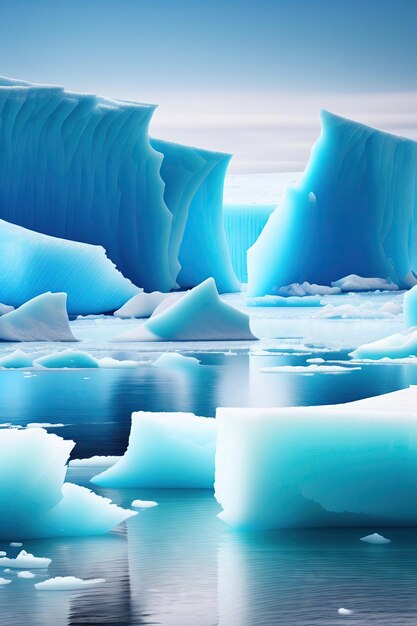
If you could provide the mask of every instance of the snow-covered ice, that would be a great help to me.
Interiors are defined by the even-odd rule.
[[[384,545],[392,542],[391,541],[391,540],[377,533],[373,533],[373,534],[368,535],[361,538],[360,541],[367,543],[378,545]]]
[[[220,517],[233,527],[240,529],[271,529],[276,528],[370,526],[408,526],[417,524],[417,386],[404,390],[345,404],[322,406],[270,408],[218,408],[217,413],[217,439],[215,489],[216,498],[223,507]]]
[[[152,508],[159,505],[158,504],[158,503],[154,501],[149,501],[141,500],[137,499],[137,500],[132,501],[131,506],[135,508]]]
[[[27,570],[22,570],[17,573],[17,577],[27,579],[31,579],[37,576],[34,573]]]
[[[380,359],[385,358],[396,359],[400,359],[417,356],[417,328],[413,327],[383,338],[360,346],[348,355],[354,359]]]
[[[11,583],[13,581],[10,579],[6,579],[2,577],[0,577],[0,585],[6,585]]]
[[[337,287],[341,291],[346,292],[369,291],[381,290],[390,291],[395,291],[399,289],[398,285],[393,282],[390,278],[376,278],[359,276],[355,274],[351,274],[331,283],[333,287]]]
[[[168,368],[177,370],[181,371],[193,369],[200,366],[200,362],[197,358],[185,356],[177,353],[163,353],[151,364],[155,367]]]
[[[265,295],[267,296],[247,298],[247,306],[252,307],[318,307],[322,306],[322,301],[320,296],[283,296]]]
[[[17,309],[0,317],[0,341],[70,341],[77,341],[71,332],[66,307],[67,297],[65,293],[52,293],[48,292],[40,295],[24,303]]]
[[[340,615],[347,616],[352,614],[353,612],[354,611],[342,607],[338,609],[338,614]]]
[[[281,286],[277,291],[277,295],[286,297],[291,296],[296,296],[301,297],[319,295],[335,295],[341,293],[341,288],[335,285],[331,286],[311,284],[306,281],[302,283],[294,283],[285,286]]]
[[[0,567],[6,567],[14,569],[24,569],[28,568],[35,569],[44,569],[48,568],[51,562],[51,559],[47,557],[37,557],[29,553],[22,549],[19,554],[15,558],[7,557],[0,557]]]
[[[214,479],[214,460],[216,444],[216,419],[200,417],[190,413],[162,413],[138,412],[132,414],[132,423],[127,451],[117,463],[92,479],[93,483],[103,487],[118,488],[132,487],[155,488],[212,488]]]

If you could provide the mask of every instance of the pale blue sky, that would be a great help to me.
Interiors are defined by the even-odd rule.
[[[70,89],[161,104],[152,124],[152,132],[168,138],[235,153],[232,171],[256,172],[301,169],[305,163],[311,143],[318,132],[318,114],[321,106],[417,139],[417,40],[415,33],[417,18],[417,0],[117,0],[0,0],[0,74],[36,82],[59,83]]]

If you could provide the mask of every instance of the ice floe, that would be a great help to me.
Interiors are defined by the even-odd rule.
[[[62,577],[54,577],[35,584],[34,587],[39,590],[44,591],[65,591],[84,590],[103,583],[107,580],[102,578],[88,579],[82,579],[72,576],[66,576]]]
[[[378,533],[375,533],[371,534],[361,538],[360,540],[367,543],[378,545],[384,545],[392,542],[391,541],[391,540],[383,536]]]

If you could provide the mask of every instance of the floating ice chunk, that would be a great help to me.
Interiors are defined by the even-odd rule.
[[[21,571],[20,570],[17,574],[17,577],[21,578],[30,579],[35,577],[36,575],[32,572],[25,570]]]
[[[43,569],[48,568],[52,561],[50,558],[42,557],[36,557],[29,553],[24,550],[20,550],[22,551],[14,558],[6,557],[0,557],[0,567],[6,567],[14,569],[24,569],[28,568],[37,569]]]
[[[47,368],[77,368],[81,369],[90,368],[98,368],[98,361],[93,356],[86,352],[69,349],[68,350],[60,351],[49,354],[39,358],[34,361],[35,364]]]
[[[83,351],[69,349],[62,351],[54,352],[34,360],[34,364],[47,368],[53,368],[57,369],[64,368],[77,369],[102,368],[122,369],[127,368],[137,368],[140,364],[136,361],[124,360],[120,361],[109,357],[105,357],[101,359],[97,359],[87,352]]]
[[[169,352],[161,354],[152,365],[155,367],[169,368],[183,371],[186,370],[194,369],[199,366],[200,366],[200,362],[197,358],[184,356],[180,354],[176,353],[167,353]]]
[[[154,315],[142,325],[114,338],[113,341],[179,341],[256,339],[250,330],[248,315],[223,302],[219,297],[214,280],[209,278],[169,306],[166,310]],[[165,302],[169,303],[169,299]]]
[[[100,468],[109,467],[113,465],[120,460],[121,456],[99,456],[97,455],[92,457],[83,459],[74,459],[68,462],[70,467],[96,467]]]
[[[381,545],[391,543],[391,540],[377,533],[373,533],[373,534],[362,537],[360,540],[367,543]]]
[[[66,306],[67,297],[65,293],[52,293],[48,292],[40,295],[27,302],[15,310],[0,317],[0,341],[76,341],[70,329]]]
[[[0,557],[5,556],[7,555],[6,551],[0,551]]]
[[[91,579],[82,579],[71,576],[67,576],[63,577],[59,577],[51,578],[35,584],[35,588],[42,591],[69,591],[86,589],[104,583],[106,579],[101,578]]]
[[[20,547],[24,544],[20,542],[11,542],[8,544],[12,547]]]
[[[13,580],[7,579],[0,577],[0,585],[6,585],[12,582],[12,581]]]
[[[33,363],[33,356],[19,349],[18,349],[0,358],[0,367],[9,368],[19,368],[32,367]]]
[[[404,320],[406,327],[412,327],[417,326],[417,285],[404,294],[403,302]]]
[[[395,289],[394,283],[406,288],[417,283],[412,271],[415,264],[415,243],[410,234],[415,226],[417,189],[415,183],[417,167],[417,143],[340,117],[322,110],[322,133],[311,151],[311,157],[301,181],[296,188],[289,188],[282,204],[273,212],[256,242],[248,251],[248,295],[259,296],[274,292],[274,288],[303,281],[325,285],[351,274],[375,277],[389,277],[392,282],[366,288]],[[314,205],[310,200],[312,192],[316,198]]]
[[[150,317],[161,302],[172,295],[171,293],[164,293],[156,291],[155,292],[147,293],[144,292],[137,294],[125,303],[121,308],[114,312],[114,315],[121,318],[146,318]]]
[[[340,293],[341,291],[340,287],[336,286],[325,286],[323,285],[311,284],[306,281],[302,283],[293,283],[289,285],[282,286],[278,289],[277,294],[284,297],[293,296],[301,297],[319,295],[335,295]]]
[[[353,611],[342,607],[338,609],[338,614],[345,616],[347,616],[353,614]]]
[[[392,302],[387,302],[380,307],[379,311],[383,313],[387,313],[393,315],[399,315],[403,313],[403,306],[401,302],[397,301],[390,301]]]
[[[58,428],[65,427],[66,425],[62,423],[54,423],[42,422],[36,423],[38,422],[32,422],[34,423],[29,423],[25,426],[28,428]]]
[[[220,517],[233,527],[240,529],[257,529],[394,525],[416,525],[417,518],[417,386],[402,391],[341,405],[261,409],[251,408],[221,408],[217,410],[217,437],[215,494],[223,509]]]
[[[380,359],[388,357],[392,359],[399,359],[407,357],[413,357],[417,356],[417,328],[413,327],[398,333],[396,333],[385,338],[360,346],[348,355],[355,359]]]
[[[70,483],[64,483],[66,471],[66,463],[74,444],[42,429],[32,428],[24,430],[0,430],[0,437],[0,534],[1,538],[9,538],[17,535],[23,538],[90,535],[105,533],[135,513],[112,504],[110,500],[98,496],[87,489]],[[22,564],[23,569],[32,569],[32,563]],[[8,563],[0,561],[0,565]]]
[[[281,296],[265,295],[267,296],[248,298],[247,302],[247,306],[254,307],[318,307],[322,306],[321,296],[305,296],[301,297],[297,296]]]
[[[347,292],[370,291],[380,290],[389,291],[395,291],[399,289],[398,285],[393,282],[390,278],[368,278],[356,275],[357,274],[351,274],[331,283],[333,287],[337,287],[342,291]]]
[[[398,315],[402,312],[402,308],[399,303],[389,302],[380,307],[376,307],[369,303],[365,303],[357,305],[350,304],[336,305],[328,304],[314,315],[315,318],[340,319],[383,319],[390,318],[394,315]]]
[[[157,506],[158,506],[158,502],[152,501],[139,500],[136,500],[132,501],[131,506],[135,508],[151,508]]]
[[[117,270],[114,264],[106,255],[103,247],[49,236],[17,225],[0,220],[0,265],[2,269],[1,298],[16,307],[45,292],[64,292],[68,294],[68,311],[72,314],[81,314],[102,313],[116,309],[128,299],[138,292],[137,288]],[[7,202],[3,202],[1,209],[3,218]],[[19,215],[15,221],[21,220],[23,211]],[[49,229],[55,220],[49,219]],[[95,220],[96,226],[100,220]]]
[[[138,412],[132,414],[132,423],[128,447],[123,457],[112,467],[92,479],[93,483],[101,486],[115,488],[129,487],[182,488],[212,488],[214,477],[214,460],[216,441],[216,421],[212,418],[199,417],[189,413],[160,413]]]
[[[338,365],[322,365],[313,364],[306,366],[292,366],[288,365],[284,366],[276,366],[259,368],[262,373],[284,373],[295,374],[300,373],[321,374],[337,374],[348,373],[357,370],[361,370],[361,367],[346,367]]]

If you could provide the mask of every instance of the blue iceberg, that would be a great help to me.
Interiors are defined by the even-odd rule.
[[[192,286],[209,276],[215,276],[222,291],[237,290],[239,285],[232,269],[222,218],[222,202],[223,180],[229,156],[150,139],[148,132],[155,105],[102,98],[94,95],[69,92],[58,86],[38,85],[0,77],[0,147],[2,158],[0,173],[0,217],[15,224],[56,237],[103,246],[111,260],[125,276],[147,291],[157,290],[168,292],[177,285]],[[122,299],[112,310],[123,305]]]
[[[323,111],[321,136],[313,147],[309,164],[298,186],[288,189],[284,202],[274,211],[257,241],[248,251],[248,293],[255,296],[276,293],[282,286],[306,281],[326,285],[350,274],[387,278],[404,289],[417,283],[413,270],[417,264],[416,228],[417,190],[415,183],[417,173],[417,142],[395,136]]]
[[[105,533],[136,513],[113,505],[109,499],[100,497],[87,489],[71,483],[65,483],[66,463],[70,453],[75,444],[38,428],[32,428],[27,430],[5,429],[0,431],[0,445],[2,452],[0,456],[0,539],[19,539],[62,536],[74,536],[100,534]]]
[[[142,487],[147,488],[212,488],[214,480],[214,464],[216,444],[216,419],[200,417],[190,413],[162,413],[138,412],[132,414],[132,424],[127,451],[114,465],[92,479],[93,483],[103,487],[116,488]]]
[[[346,404],[327,406],[265,408],[222,408],[217,410],[217,436],[215,494],[223,509],[219,517],[236,529],[274,529],[278,528],[412,526],[417,525],[417,386],[397,392]]]
[[[1,269],[0,292],[0,300],[17,307],[34,297],[49,291],[68,293],[67,305],[69,314],[87,314],[107,312],[118,308],[140,291],[117,270],[112,262],[107,258],[105,250],[101,247],[62,239],[46,235],[0,220],[0,263]]]

